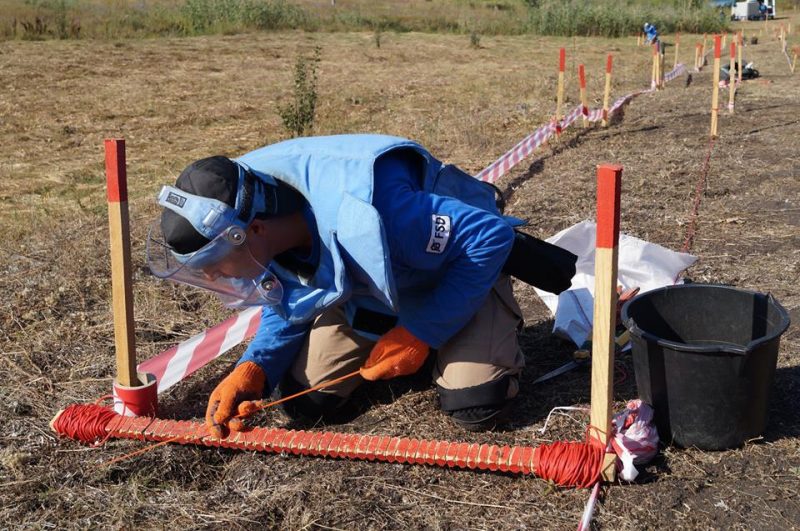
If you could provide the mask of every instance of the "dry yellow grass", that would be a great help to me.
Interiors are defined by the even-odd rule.
[[[468,35],[385,34],[378,49],[371,33],[312,34],[290,33],[105,42],[0,42],[0,236],[3,250],[0,261],[0,415],[4,420],[0,458],[0,522],[19,527],[448,528],[564,528],[576,526],[587,492],[550,490],[543,482],[491,474],[460,474],[445,470],[259,455],[183,447],[166,448],[110,468],[93,467],[133,449],[134,443],[113,442],[98,452],[53,439],[46,424],[59,407],[108,393],[113,370],[102,139],[117,135],[127,138],[133,238],[138,342],[144,358],[218,321],[225,313],[209,297],[156,282],[145,270],[142,249],[147,222],[157,214],[153,195],[191,160],[216,153],[235,155],[285,137],[274,105],[289,96],[294,57],[318,44],[322,49],[316,134],[374,131],[419,139],[439,157],[476,172],[553,114],[558,47],[567,47],[569,72],[586,62],[592,106],[598,106],[605,53],[615,53],[615,96],[648,85],[650,54],[632,39],[610,40],[483,36],[480,49],[471,49]],[[702,261],[689,274],[699,280],[735,284],[772,293],[798,317],[798,235],[798,86],[774,40],[767,37],[744,53],[765,76],[739,90],[736,115],[723,114],[695,249]],[[707,136],[710,76],[706,70],[687,88],[678,80],[662,92],[635,100],[620,123],[608,129],[569,134],[533,155],[499,183],[510,198],[509,213],[532,219],[531,231],[542,237],[593,215],[593,165],[606,160],[624,164],[623,227],[626,232],[678,249]],[[608,489],[597,518],[600,528],[792,528],[800,518],[800,417],[795,403],[800,383],[797,325],[783,337],[771,423],[764,442],[719,454],[669,448],[645,472],[642,483]],[[522,444],[582,437],[585,420],[559,418],[544,438],[534,431],[553,405],[587,404],[588,374],[577,371],[545,386],[530,386],[535,378],[569,359],[572,349],[550,337],[550,318],[529,287],[516,286],[528,322],[521,343],[529,363],[512,431],[474,436],[459,432],[438,413],[434,394],[423,378],[367,387],[360,396],[365,414],[340,430]],[[162,398],[163,416],[201,417],[207,395],[235,358],[234,354],[204,370]],[[617,390],[617,401],[636,396],[630,362],[622,358],[629,377]],[[684,36],[682,59],[690,60],[696,36]],[[272,412],[258,421],[276,425],[287,420]],[[573,74],[566,90],[573,105],[578,98]]]

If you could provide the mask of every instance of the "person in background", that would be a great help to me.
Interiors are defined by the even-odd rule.
[[[658,32],[655,26],[649,23],[645,23],[643,27],[643,31],[645,35],[647,45],[648,44],[659,44],[659,37]]]

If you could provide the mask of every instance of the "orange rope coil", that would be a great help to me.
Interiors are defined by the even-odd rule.
[[[57,433],[85,443],[92,443],[110,437],[128,439],[169,442],[275,453],[412,464],[424,464],[450,468],[530,474],[553,481],[560,486],[587,488],[599,480],[605,449],[588,442],[557,442],[536,447],[465,443],[397,437],[256,427],[246,432],[234,432],[229,437],[220,439],[209,435],[204,424],[192,421],[180,421],[141,417],[123,417],[109,409],[95,404],[69,406],[54,419],[52,426]]]

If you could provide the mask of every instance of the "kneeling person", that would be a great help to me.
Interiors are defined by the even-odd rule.
[[[183,170],[174,187],[164,186],[158,200],[164,211],[151,230],[148,243],[148,261],[154,275],[214,291],[231,307],[263,305],[259,330],[234,370],[211,393],[206,418],[209,427],[221,436],[227,428],[242,429],[237,416],[253,409],[252,401],[270,395],[277,386],[285,396],[360,369],[361,375],[296,399],[290,410],[310,418],[330,414],[343,406],[361,381],[387,379],[416,372],[435,348],[434,377],[442,409],[466,429],[490,429],[503,419],[511,399],[518,394],[518,375],[525,364],[516,339],[522,319],[508,276],[501,272],[514,242],[513,221],[503,217],[495,206],[493,189],[455,168],[441,163],[415,142],[381,135],[342,135],[291,140],[261,148],[234,160],[219,156],[200,160]]]

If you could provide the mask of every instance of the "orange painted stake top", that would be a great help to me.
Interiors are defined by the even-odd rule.
[[[566,61],[565,48],[560,48],[559,55],[559,71],[561,72],[565,72],[565,65]]]
[[[613,60],[613,56],[610,54],[607,55],[606,68],[606,73],[611,73],[612,69]]]
[[[108,202],[123,202],[127,201],[127,183],[125,153],[125,143],[124,139],[106,139],[104,143],[105,145],[105,160],[107,180],[107,198]]]
[[[735,42],[731,42],[730,45],[730,58],[733,59],[735,58],[736,49],[736,45]]]
[[[585,69],[583,64],[579,64],[578,69],[580,88],[584,89],[586,88]]]
[[[658,55],[658,44],[656,44],[654,43],[652,47],[653,47],[653,56]]]
[[[721,36],[717,35],[715,35],[714,40],[714,58],[718,60],[721,56]]]
[[[613,164],[598,165],[597,174],[598,189],[597,194],[597,220],[596,247],[601,248],[612,249],[618,245],[620,220],[620,202],[622,166]]]

